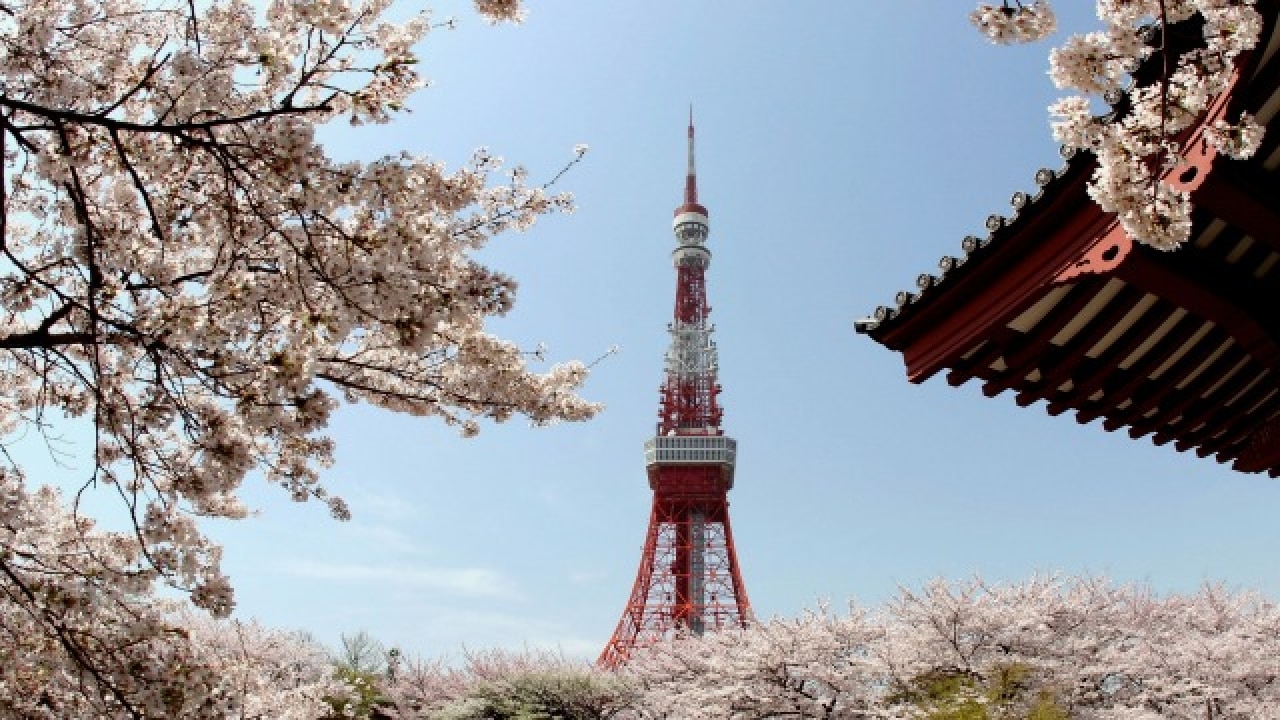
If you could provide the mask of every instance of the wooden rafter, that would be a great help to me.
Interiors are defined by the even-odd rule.
[[[1041,359],[1040,364],[1041,380],[1025,387],[1017,394],[1016,401],[1020,406],[1025,407],[1051,394],[1068,380],[1075,382],[1075,376],[1088,352],[1109,333],[1125,317],[1134,309],[1142,298],[1143,293],[1126,285],[1106,305],[1066,346],[1049,349]]]
[[[1158,263],[1153,256],[1157,251],[1139,247],[1116,270],[1117,277],[1150,293],[1177,303],[1189,312],[1225,329],[1243,347],[1260,362],[1270,367],[1280,358],[1280,347],[1275,339],[1280,336],[1280,315],[1271,310],[1268,296],[1250,275],[1225,265],[1208,266],[1195,263],[1191,255],[1165,254]]]
[[[1184,315],[1161,338],[1127,369],[1118,366],[1101,373],[1103,398],[1089,407],[1082,407],[1077,413],[1077,422],[1087,424],[1112,409],[1117,398],[1125,399],[1132,398],[1148,379],[1165,361],[1192,338],[1202,325],[1202,321],[1189,315]]]
[[[1280,190],[1272,176],[1228,163],[1217,165],[1192,195],[1192,202],[1219,217],[1231,218],[1231,222],[1246,233],[1265,243],[1274,251],[1280,252]]]
[[[1080,365],[1073,380],[1072,389],[1050,401],[1046,409],[1052,415],[1058,415],[1073,407],[1081,406],[1107,382],[1107,375],[1101,368],[1116,366],[1134,352],[1153,335],[1167,320],[1174,309],[1173,305],[1157,301],[1114,342],[1095,359],[1080,358]]]
[[[1065,297],[1061,298],[1048,312],[1046,316],[1009,348],[1005,355],[1006,371],[999,377],[984,383],[983,392],[989,397],[993,397],[1023,381],[1024,376],[1033,370],[1038,359],[1051,345],[1051,340],[1076,318],[1094,296],[1093,289],[1083,283],[1072,286]]]

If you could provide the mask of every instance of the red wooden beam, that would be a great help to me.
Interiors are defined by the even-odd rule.
[[[1216,456],[1217,462],[1227,462],[1235,459],[1250,434],[1264,421],[1280,409],[1280,394],[1273,385],[1268,384],[1250,391],[1238,404],[1240,410],[1226,423],[1224,428],[1203,445],[1203,449]]]
[[[1148,381],[1148,377],[1171,355],[1191,338],[1203,323],[1200,319],[1188,314],[1181,318],[1125,372],[1118,367],[1111,371],[1101,371],[1099,375],[1102,379],[1101,388],[1103,397],[1091,407],[1082,407],[1076,414],[1077,423],[1086,424],[1103,415],[1114,410],[1115,406],[1126,399],[1133,397],[1138,388]]]
[[[1033,205],[1035,212],[1018,221],[1018,227],[999,230],[999,240],[981,251],[982,256],[953,271],[958,276],[924,293],[922,300],[934,295],[934,300],[906,307],[903,316],[891,322],[884,331],[874,336],[885,346],[902,352],[910,382],[922,382],[945,367],[952,367],[960,356],[997,332],[1052,286],[1061,270],[1076,262],[1087,248],[1114,223],[1089,200],[1084,189],[1093,163],[1081,162],[1055,184],[1054,197]]]
[[[1192,193],[1192,201],[1196,206],[1207,210],[1268,245],[1272,250],[1280,252],[1280,193],[1273,178],[1259,173],[1251,172],[1237,163],[1229,161],[1221,161],[1211,171],[1197,190]]]
[[[1070,287],[1067,294],[1056,303],[1037,324],[1024,334],[1014,331],[1014,336],[1019,338],[1005,346],[1005,358],[1006,368],[1001,375],[984,384],[982,392],[989,397],[995,397],[1002,392],[1023,382],[1026,374],[1035,368],[1037,361],[1051,345],[1051,339],[1075,319],[1079,314],[1093,299],[1096,294],[1096,285],[1087,281],[1081,281]]]
[[[955,362],[952,369],[947,376],[947,382],[954,387],[959,387],[976,375],[984,373],[989,367],[1001,355],[1009,336],[1014,332],[1006,328],[1006,333],[998,333],[984,342],[984,344],[966,358],[962,357]]]
[[[1164,445],[1176,435],[1178,429],[1174,426],[1190,429],[1186,422],[1185,413],[1195,402],[1202,399],[1205,392],[1219,382],[1227,372],[1236,367],[1242,359],[1242,354],[1237,348],[1229,347],[1182,388],[1176,388],[1166,396],[1171,399],[1167,402],[1161,402],[1159,411],[1155,415],[1139,419],[1132,423],[1130,430],[1131,437],[1137,438],[1162,429],[1167,430],[1152,440],[1158,445]]]
[[[1274,416],[1258,428],[1255,432],[1251,433],[1248,443],[1233,464],[1233,468],[1241,472],[1260,472],[1266,470],[1274,470],[1280,463],[1280,418]]]
[[[1020,391],[1015,401],[1024,408],[1038,400],[1048,396],[1069,379],[1074,382],[1076,374],[1081,370],[1080,362],[1087,356],[1087,352],[1112,331],[1119,322],[1133,310],[1144,294],[1126,285],[1065,345],[1059,348],[1051,347],[1039,364],[1042,380]]]
[[[1193,405],[1184,412],[1182,420],[1178,424],[1181,430],[1175,437],[1169,439],[1176,439],[1175,447],[1182,453],[1206,440],[1212,438],[1214,430],[1224,425],[1226,419],[1240,414],[1245,411],[1234,404],[1226,404],[1259,377],[1259,372],[1266,373],[1253,362],[1246,362],[1233,376],[1209,397],[1197,399]],[[1163,444],[1160,439],[1165,431],[1159,431],[1156,440],[1157,444]]]
[[[1272,307],[1272,299],[1260,291],[1250,275],[1221,266],[1192,265],[1190,257],[1178,258],[1175,252],[1156,259],[1151,254],[1159,252],[1146,248],[1138,248],[1116,270],[1116,276],[1135,286],[1179,305],[1189,312],[1213,323],[1226,331],[1252,356],[1264,366],[1275,367],[1280,357],[1280,346],[1276,343],[1277,331],[1280,327],[1280,315]]]
[[[1168,398],[1177,391],[1176,384],[1186,377],[1197,368],[1226,340],[1225,335],[1216,328],[1210,331],[1184,353],[1156,379],[1143,378],[1144,382],[1134,394],[1132,403],[1124,409],[1108,413],[1103,427],[1108,431],[1113,431],[1125,426],[1129,426],[1151,410],[1158,407]]]
[[[1108,370],[1115,367],[1130,355],[1164,324],[1174,308],[1165,301],[1157,300],[1144,314],[1092,362],[1085,358],[1081,359],[1081,369],[1073,379],[1073,389],[1051,400],[1046,409],[1052,415],[1058,415],[1072,408],[1078,409],[1106,383]]]

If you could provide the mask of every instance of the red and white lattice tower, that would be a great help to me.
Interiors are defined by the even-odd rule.
[[[712,255],[705,245],[709,230],[708,211],[698,202],[694,158],[694,129],[691,114],[688,132],[688,165],[683,205],[676,209],[673,225],[677,246],[672,255],[677,275],[675,307],[666,357],[657,435],[645,443],[646,468],[654,500],[635,584],[615,632],[597,661],[604,667],[615,667],[625,662],[633,651],[680,632],[695,633],[745,625],[751,615],[737,560],[730,525],[727,494],[734,480],[736,442],[721,431],[722,411],[718,404],[717,353],[708,316],[705,276]]]

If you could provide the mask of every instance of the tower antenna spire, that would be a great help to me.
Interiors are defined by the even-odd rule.
[[[688,138],[687,142],[688,148],[687,169],[684,204],[689,205],[698,205],[695,158],[695,134],[692,103],[690,103],[689,110]]]

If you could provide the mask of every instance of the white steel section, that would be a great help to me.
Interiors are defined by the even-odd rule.
[[[733,469],[736,462],[736,440],[726,436],[697,436],[676,435],[655,437],[646,441],[644,447],[646,467],[658,464],[685,465],[723,465]]]
[[[703,377],[713,379],[718,370],[718,353],[715,343],[710,336],[714,328],[704,321],[691,323],[675,322],[669,325],[671,340],[665,358],[665,369],[668,377],[691,380]]]
[[[686,242],[686,236],[696,233],[699,237],[694,242],[704,242],[709,231],[709,221],[708,216],[697,212],[690,211],[677,214],[673,221],[673,229],[677,236],[678,241]]]
[[[690,559],[689,598],[692,608],[688,621],[690,631],[697,636],[704,632],[704,614],[706,603],[706,594],[705,583],[707,539],[705,514],[699,510],[690,512]]]
[[[709,267],[711,259],[711,254],[709,250],[702,246],[698,245],[682,245],[672,252],[673,264],[678,267],[691,264],[697,264],[704,268]]]
[[[687,177],[696,177],[695,149],[694,140],[694,130],[692,112],[692,106],[690,106],[690,118],[687,151]]]

